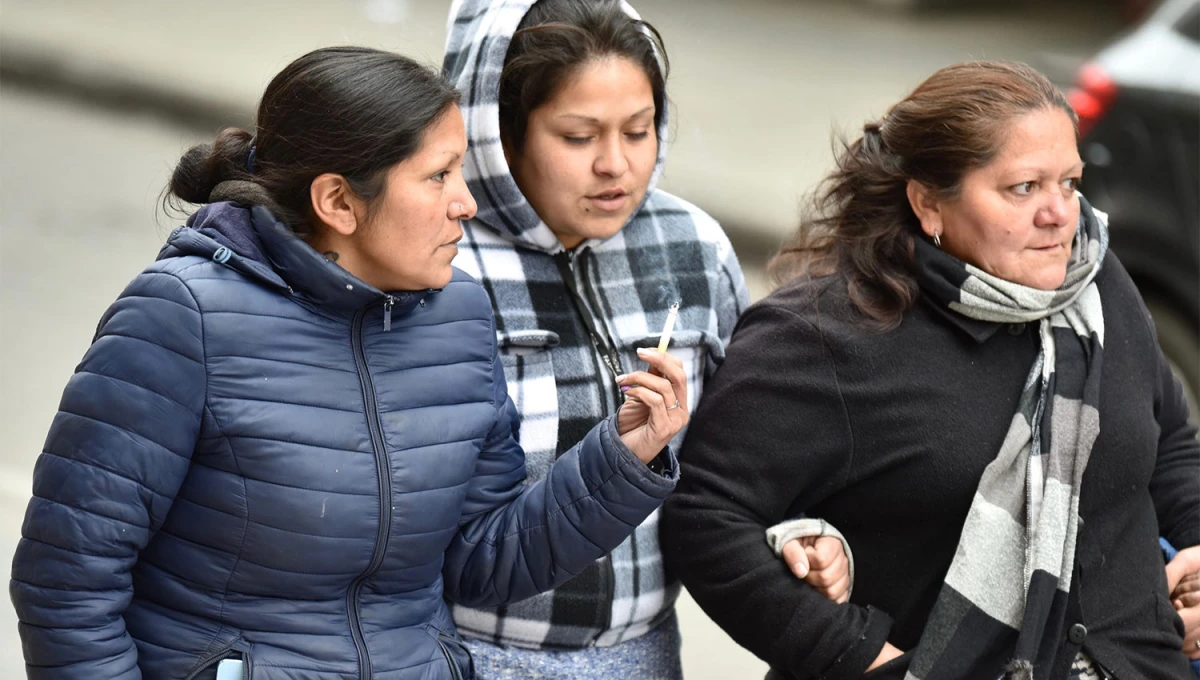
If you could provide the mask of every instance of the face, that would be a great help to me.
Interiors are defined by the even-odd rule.
[[[532,207],[566,247],[572,248],[587,239],[606,239],[617,233],[642,201],[655,166],[658,151],[655,124],[655,106],[650,81],[640,66],[625,58],[614,57],[591,62],[569,79],[554,97],[529,114],[524,149],[508,155],[515,180]]]
[[[959,196],[940,202],[925,214],[913,205],[928,236],[939,232],[943,250],[999,278],[1037,289],[1054,290],[1063,283],[1080,209],[1075,189],[1083,172],[1073,125],[1067,114],[1056,108],[1027,113],[1011,121],[1002,150],[990,164],[965,174]]]
[[[355,234],[354,243],[361,273],[355,272],[359,277],[384,291],[441,288],[448,284],[452,276],[451,262],[457,253],[457,242],[462,236],[460,220],[469,219],[475,214],[476,204],[468,190],[462,175],[462,162],[467,146],[464,124],[458,106],[453,106],[426,130],[423,142],[414,155],[392,167],[387,174],[385,190],[370,220]]]

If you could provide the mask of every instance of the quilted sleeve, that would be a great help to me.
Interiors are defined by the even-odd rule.
[[[448,550],[443,571],[446,595],[452,602],[471,607],[494,606],[527,598],[561,584],[616,547],[659,506],[674,487],[679,473],[672,453],[667,452],[666,474],[655,473],[628,450],[617,434],[614,416],[600,422],[575,446],[554,462],[544,480],[525,485],[524,454],[516,438],[519,417],[505,389],[503,371],[496,361],[498,419],[481,452],[468,491],[461,527]]]
[[[206,386],[200,308],[179,277],[151,270],[137,277],[106,312],[92,345],[68,383],[34,472],[33,489],[13,563],[10,594],[16,609],[28,677],[61,680],[105,678],[127,680],[140,679],[135,646],[122,617],[132,597],[131,572],[140,551],[160,527],[185,476],[199,431]]]

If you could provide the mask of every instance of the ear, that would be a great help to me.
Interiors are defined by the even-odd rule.
[[[361,200],[351,189],[348,182],[342,175],[333,173],[324,173],[312,181],[310,188],[311,205],[315,218],[326,227],[343,236],[351,236],[359,226],[359,216],[364,214]]]
[[[920,222],[922,231],[928,236],[932,238],[935,234],[940,235],[944,232],[941,210],[941,203],[933,189],[914,179],[909,179],[906,186],[906,192],[911,208]]]

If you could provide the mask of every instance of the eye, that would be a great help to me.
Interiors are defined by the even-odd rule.
[[[1017,184],[1010,187],[1010,190],[1019,195],[1031,195],[1037,183],[1032,181]]]
[[[626,137],[634,141],[641,141],[647,139],[649,135],[649,131],[641,131],[643,132],[626,133]]]
[[[439,183],[444,182],[450,173],[450,170],[444,170],[434,174],[431,178],[432,180]]]
[[[578,137],[580,136],[564,136],[564,139],[568,144],[580,146],[587,144],[592,138],[588,136]]]
[[[1074,192],[1077,188],[1080,181],[1080,177],[1075,177],[1064,180],[1063,179],[1062,186],[1065,192]]]

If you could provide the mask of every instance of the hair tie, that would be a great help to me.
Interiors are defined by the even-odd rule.
[[[255,172],[255,167],[256,145],[252,144],[250,148],[246,162],[246,170],[252,176]]]

